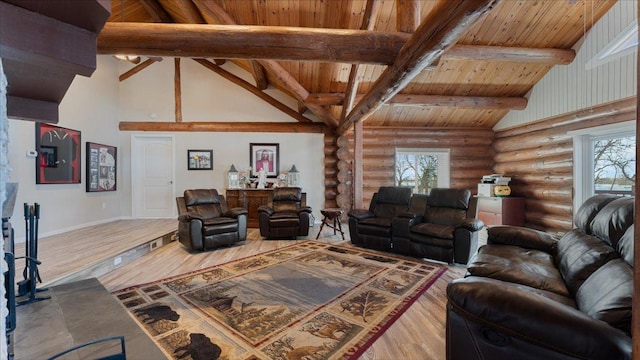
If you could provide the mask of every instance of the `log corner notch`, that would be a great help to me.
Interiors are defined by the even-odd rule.
[[[425,68],[435,62],[442,53],[455,44],[465,31],[469,29],[480,19],[486,16],[501,0],[440,0],[418,28],[401,49],[394,63],[387,68],[376,82],[372,88],[340,123],[337,130],[338,134],[343,135],[357,122],[363,121],[399,92],[416,76]]]
[[[7,115],[12,118],[24,120],[54,123],[58,123],[58,106],[76,75],[89,76],[96,70],[96,38],[110,15],[110,4],[97,0],[69,1],[64,13],[60,11],[58,2],[20,2],[20,7],[4,2],[0,2],[0,52],[4,61],[3,66],[8,83],[13,85],[7,88]]]

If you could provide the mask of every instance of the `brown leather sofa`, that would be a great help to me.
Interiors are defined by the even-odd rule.
[[[176,198],[178,210],[178,235],[180,243],[192,250],[207,250],[224,245],[228,245],[246,240],[247,232],[247,210],[243,208],[235,208],[229,209],[223,195],[219,195],[216,189],[197,189],[193,190],[185,190],[183,196]]]
[[[273,189],[273,197],[271,206],[262,206],[258,208],[260,233],[265,238],[295,238],[298,236],[307,236],[309,232],[310,216],[312,209],[303,202],[303,194],[301,189],[296,187],[283,187]]]
[[[420,209],[411,209],[417,213],[401,213],[392,221],[392,237],[393,251],[402,254],[423,258],[427,258],[450,263],[459,263],[466,264],[470,256],[476,252],[478,245],[478,233],[484,226],[483,222],[475,218],[475,207],[470,205],[472,199],[470,190],[464,189],[435,188],[430,191],[429,196],[413,194],[415,204],[420,196],[426,198],[420,202],[426,204]]]
[[[574,220],[576,228],[560,237],[527,228],[505,226],[493,227],[488,230],[488,244],[480,248],[468,266],[467,277],[450,282],[447,289],[447,322],[446,326],[447,356],[448,360],[499,359],[630,359],[632,350],[631,327],[633,283],[633,234],[634,198],[596,195],[585,202],[576,213]]]
[[[380,187],[378,191],[374,194],[370,202],[369,209],[353,209],[348,212],[350,237],[353,244],[369,248],[385,251],[392,251],[392,244],[391,231],[393,218],[402,213],[408,211],[412,195],[412,189],[408,187],[400,187],[391,186],[387,187]]]

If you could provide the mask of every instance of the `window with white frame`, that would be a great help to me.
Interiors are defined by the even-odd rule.
[[[574,141],[574,213],[584,201],[591,196],[598,193],[611,193],[623,195],[632,195],[635,190],[636,144],[635,121],[618,124],[614,124],[570,132]]]
[[[396,186],[407,186],[412,187],[414,193],[423,194],[428,194],[431,188],[442,187],[446,188],[450,186],[450,149],[409,149],[397,148],[395,159],[395,182]]]

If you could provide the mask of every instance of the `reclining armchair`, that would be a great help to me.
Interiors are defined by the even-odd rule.
[[[304,203],[302,189],[295,187],[283,187],[273,189],[272,206],[260,206],[258,209],[260,234],[266,238],[295,238],[298,236],[307,236],[309,232],[310,216],[312,209]]]
[[[353,244],[369,248],[385,251],[392,251],[391,239],[392,221],[394,217],[401,213],[408,211],[411,200],[412,188],[408,187],[402,187],[390,186],[388,187],[380,187],[378,192],[374,193],[370,203],[369,209],[353,209],[348,212],[350,237]]]
[[[184,196],[176,198],[178,209],[178,234],[180,243],[192,250],[206,250],[223,245],[227,245],[246,240],[247,232],[247,210],[243,208],[235,208],[229,209],[223,195],[219,195],[216,189],[184,190]]]
[[[401,214],[393,220],[392,231],[394,251],[402,254],[452,263],[459,263],[466,264],[469,260],[470,255],[474,254],[478,246],[478,232],[485,226],[481,220],[475,219],[474,206],[470,206],[471,194],[470,190],[462,189],[455,189],[433,188],[426,200],[422,213],[405,213]],[[414,195],[414,197],[426,197],[426,195]]]

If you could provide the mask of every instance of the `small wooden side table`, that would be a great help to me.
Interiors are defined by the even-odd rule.
[[[316,240],[318,239],[325,225],[330,228],[334,229],[334,236],[338,233],[335,231],[339,231],[342,237],[342,240],[344,240],[344,233],[341,226],[341,217],[343,213],[343,210],[339,208],[328,208],[320,210],[321,214],[323,215],[323,219],[319,230],[317,235]]]

